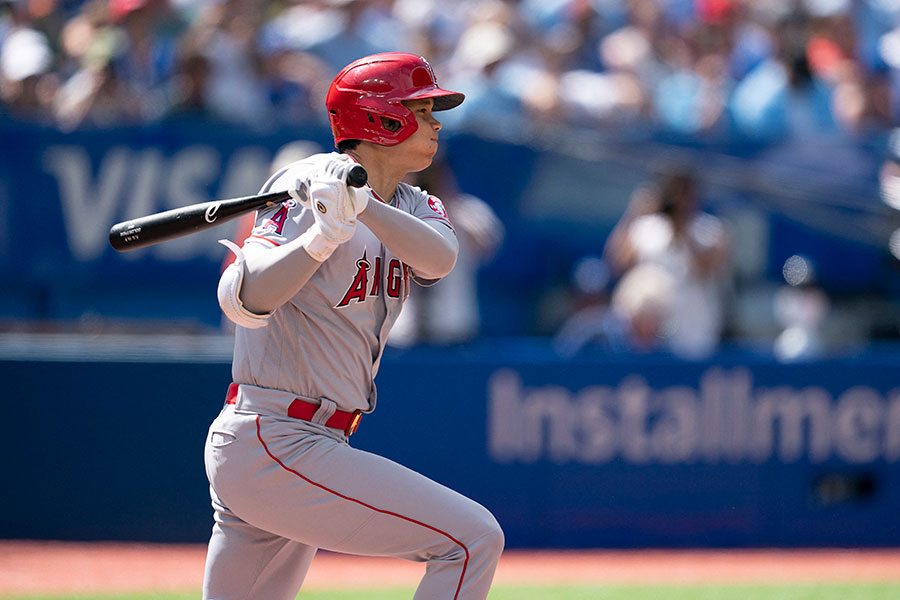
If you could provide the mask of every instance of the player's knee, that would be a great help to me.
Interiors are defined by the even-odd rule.
[[[478,512],[470,523],[472,526],[464,543],[475,560],[481,562],[495,562],[503,551],[505,543],[505,538],[502,529],[494,516],[486,508],[480,507]]]
[[[476,549],[480,552],[489,557],[499,557],[505,546],[505,537],[501,527],[492,514],[487,513],[487,518],[483,522],[481,535],[476,542]]]
[[[505,547],[505,535],[499,523],[495,520],[494,523],[495,525],[491,532],[492,547],[498,556],[502,553]]]
[[[487,563],[496,562],[504,549],[505,541],[504,533],[496,519],[487,509],[477,506],[478,511],[470,511],[464,521],[466,524],[465,528],[452,532],[442,539],[442,543],[434,549],[433,558],[445,561],[464,561],[469,560],[479,563]]]

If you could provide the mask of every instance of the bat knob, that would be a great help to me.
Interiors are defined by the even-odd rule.
[[[347,176],[347,185],[356,188],[361,188],[367,184],[367,173],[363,166],[357,164],[351,168]]]

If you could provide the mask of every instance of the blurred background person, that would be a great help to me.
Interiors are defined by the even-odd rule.
[[[44,33],[27,26],[14,26],[5,36],[0,47],[0,97],[3,103],[2,110],[12,118],[27,122],[50,122],[48,116],[58,87],[59,79],[52,71],[54,57],[50,45]]]
[[[687,358],[699,357],[699,351],[693,348],[686,350],[674,346],[674,327],[675,303],[677,295],[676,282],[672,274],[660,265],[651,263],[641,263],[628,270],[615,285],[610,304],[610,321],[619,334],[620,346],[624,351],[643,354],[647,353],[671,351]]]
[[[502,21],[489,20],[478,23],[467,28],[460,37],[451,59],[453,67],[448,79],[453,85],[466,90],[468,107],[452,118],[459,122],[491,122],[515,120],[522,114],[523,102],[518,90],[509,85],[503,75],[517,42],[513,30]]]
[[[319,4],[327,19],[331,19],[336,27],[312,43],[305,49],[323,60],[331,71],[336,72],[345,65],[362,56],[399,49],[404,50],[410,46],[406,38],[406,31],[392,16],[389,9],[391,3],[368,0],[325,0],[321,2],[308,3],[314,5]]]
[[[629,319],[620,311],[613,310],[610,294],[610,286],[611,280],[609,267],[601,257],[588,255],[578,260],[572,270],[571,283],[570,314],[564,320],[552,338],[552,345],[555,352],[561,356],[572,357],[592,348],[600,348],[607,351],[628,351],[632,347],[628,339],[628,331]],[[623,292],[620,290],[616,309],[622,308]]]
[[[783,267],[784,286],[779,289],[774,298],[774,313],[782,329],[775,340],[773,350],[775,357],[782,362],[809,360],[824,357],[827,352],[827,344],[825,326],[830,308],[830,301],[827,295],[817,282],[813,264],[805,257],[794,255],[786,260]]]
[[[261,67],[262,62],[258,36],[258,32],[263,22],[262,2],[258,0],[230,0],[201,4],[193,19],[190,34],[196,38],[196,46],[203,53],[208,65],[205,95],[207,102],[219,119],[236,126],[252,128],[263,128],[271,125],[273,108],[270,98],[267,94]]]
[[[195,36],[187,35],[181,41],[177,50],[173,75],[169,83],[169,103],[163,119],[170,122],[182,120],[188,121],[222,122],[208,96],[209,83],[212,70],[212,64],[201,49]]]
[[[664,272],[671,281],[659,285],[660,289],[669,290],[669,298],[652,297],[653,310],[665,310],[662,332],[668,350],[684,358],[703,358],[717,349],[721,340],[725,313],[723,286],[729,273],[730,236],[726,224],[720,219],[700,209],[697,181],[690,167],[678,165],[664,168],[653,186],[642,186],[635,190],[627,210],[608,238],[604,255],[616,275],[623,277],[618,286],[627,281],[630,270],[649,265],[655,266],[653,279],[658,281]],[[642,270],[645,278],[650,271]]]
[[[111,67],[116,77],[138,101],[140,120],[145,121],[156,121],[163,115],[168,105],[168,84],[174,73],[176,51],[179,39],[186,31],[187,25],[168,0],[110,0],[107,7],[109,22],[112,28],[110,42],[114,46],[110,50]]]
[[[117,0],[108,4],[87,1],[80,13],[72,17],[63,27],[62,37],[64,56],[63,80],[53,103],[54,119],[61,129],[70,130],[140,124],[161,115],[166,109],[161,90],[168,84],[169,70],[154,59],[163,40],[156,35],[155,25],[163,13],[165,0],[152,0],[152,4],[141,0]]]

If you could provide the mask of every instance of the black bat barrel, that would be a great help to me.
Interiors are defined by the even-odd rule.
[[[129,251],[190,234],[223,224],[251,211],[270,204],[284,202],[290,199],[288,192],[276,192],[268,194],[200,203],[126,221],[114,225],[109,231],[109,240],[112,247],[119,252]]]
[[[265,194],[200,203],[121,222],[111,228],[109,234],[110,245],[117,251],[123,252],[141,248],[171,239],[184,236],[220,225],[244,214],[268,205],[280,204],[290,199],[290,195],[284,190]],[[363,167],[357,164],[350,169],[347,175],[347,185],[358,188],[363,187],[367,182],[367,173]]]

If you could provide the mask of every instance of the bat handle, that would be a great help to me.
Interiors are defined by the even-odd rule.
[[[356,188],[361,188],[367,184],[367,173],[365,169],[362,165],[356,164],[349,170],[347,177],[347,185]]]

